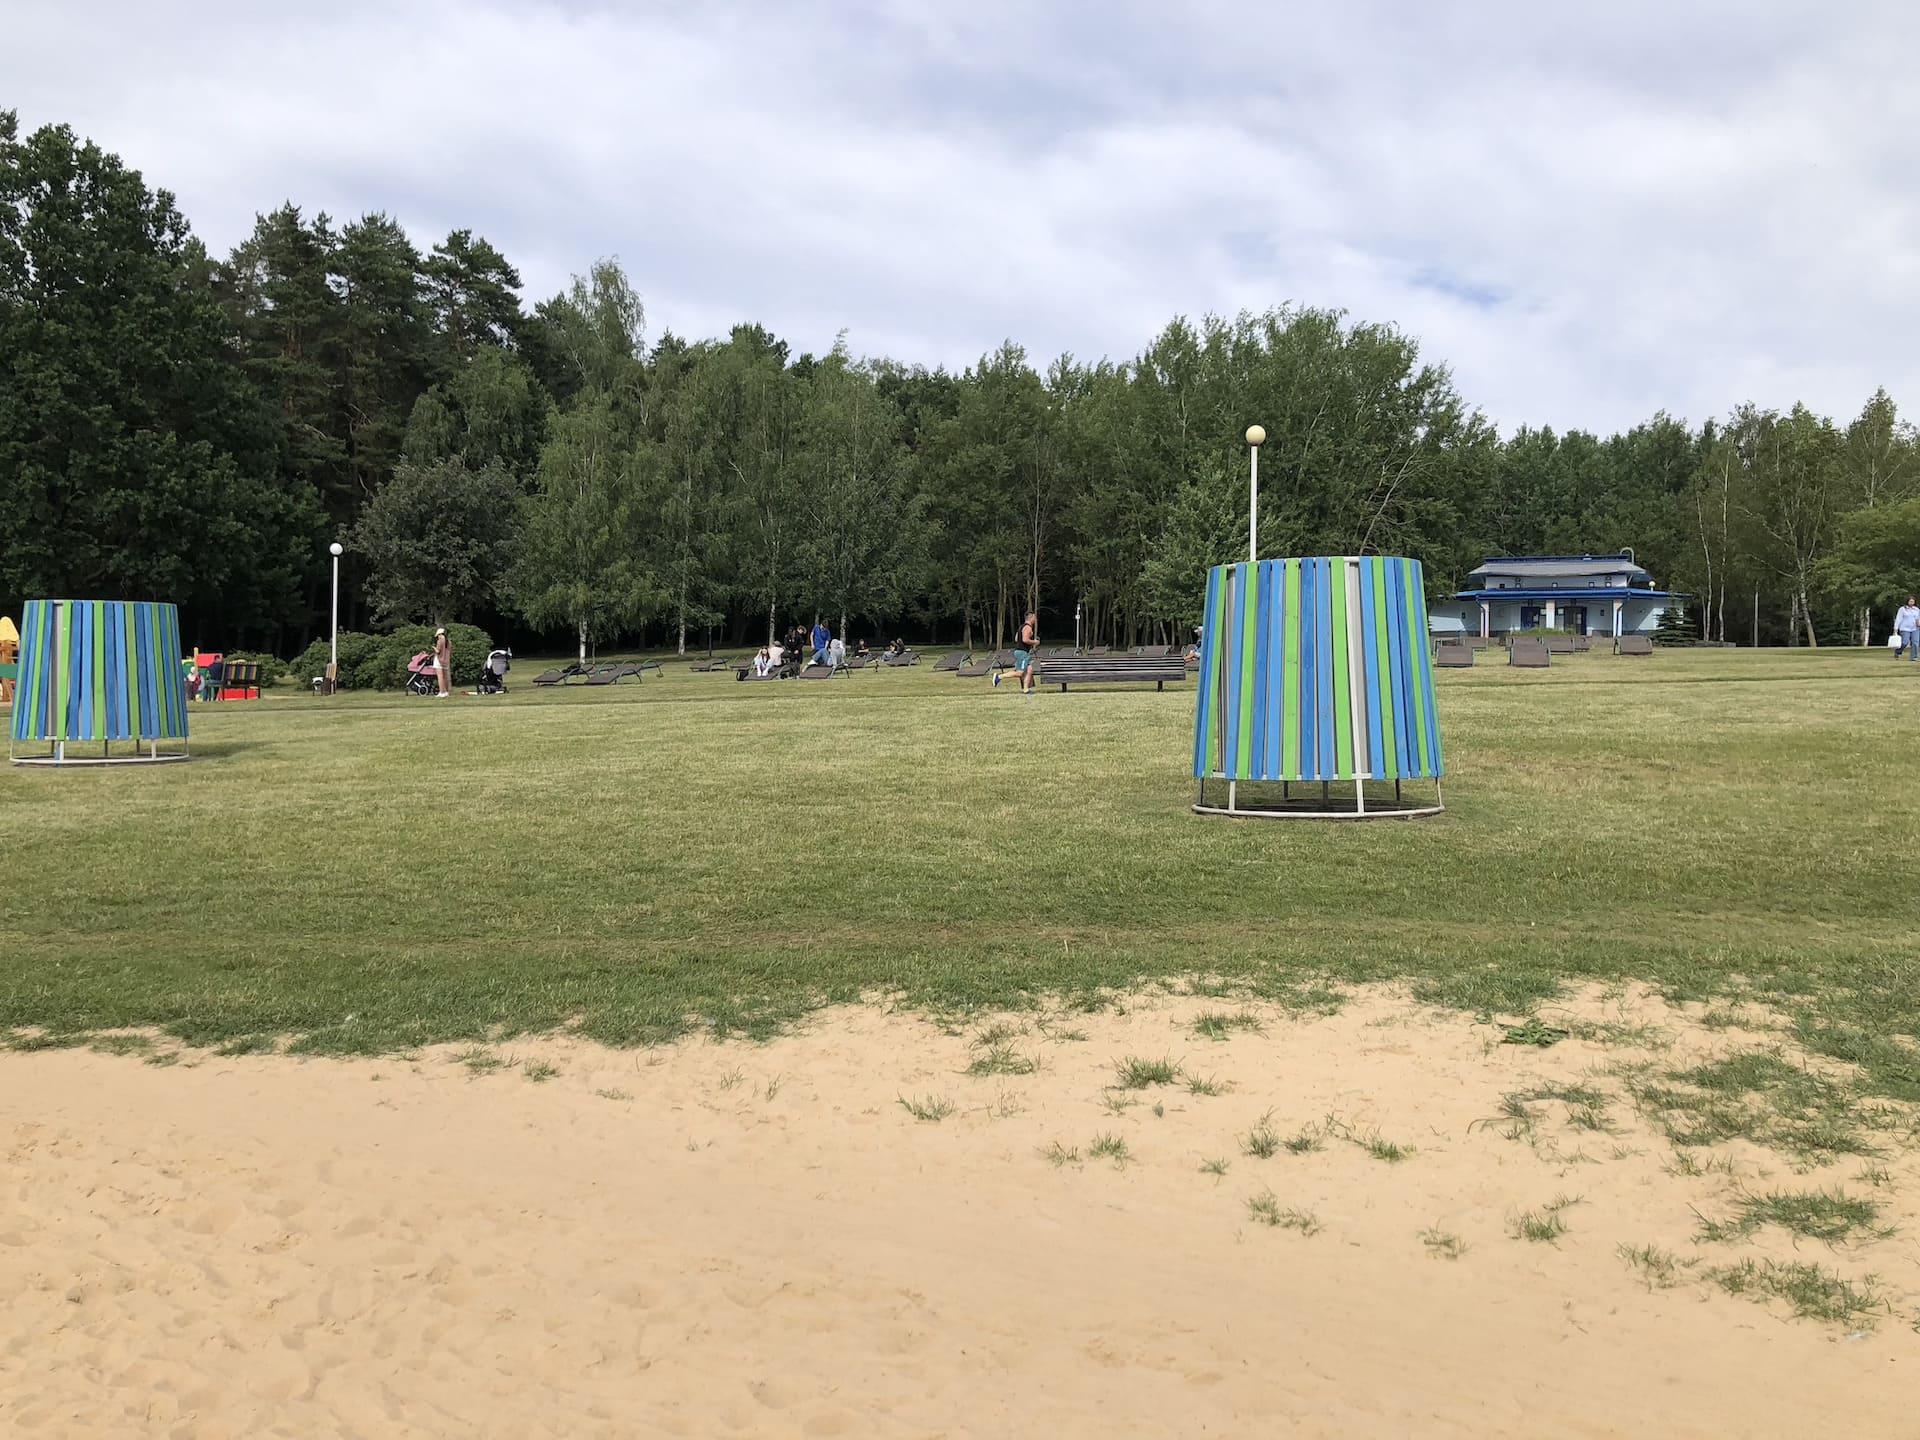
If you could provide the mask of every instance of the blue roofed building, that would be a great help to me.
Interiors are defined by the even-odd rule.
[[[1455,624],[1468,633],[1490,636],[1541,630],[1612,636],[1654,633],[1665,611],[1686,597],[1657,587],[1651,574],[1636,563],[1630,551],[1611,555],[1491,557],[1469,574],[1467,587],[1454,595],[1457,610],[1444,604],[1435,607],[1438,628],[1453,629]]]

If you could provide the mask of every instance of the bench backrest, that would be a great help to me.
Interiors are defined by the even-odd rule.
[[[1551,651],[1539,640],[1516,638],[1509,645],[1509,665],[1522,668],[1549,668]]]
[[[1140,655],[1091,655],[1062,658],[1040,662],[1037,676],[1044,683],[1154,681],[1185,680],[1187,672],[1184,658]]]
[[[1628,655],[1650,656],[1653,652],[1653,645],[1650,637],[1638,635],[1626,635],[1618,638],[1615,648],[1617,655]]]
[[[1559,654],[1574,654],[1577,648],[1575,637],[1570,635],[1552,634],[1541,637],[1541,642],[1550,653]]]
[[[1474,663],[1474,651],[1465,645],[1443,644],[1436,648],[1435,657],[1436,664],[1443,668],[1471,668]]]

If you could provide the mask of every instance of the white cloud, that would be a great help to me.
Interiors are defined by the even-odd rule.
[[[1920,407],[1919,189],[1906,150],[1920,111],[1902,73],[1920,26],[1905,3],[1792,9],[1631,2],[1607,7],[1352,5],[1344,7],[822,3],[724,7],[593,4],[142,4],[108,0],[9,19],[0,90],[28,124],[67,120],[175,191],[198,232],[223,251],[283,197],[339,217],[386,208],[425,245],[454,225],[477,228],[517,261],[537,299],[601,254],[618,254],[648,303],[650,330],[710,335],[749,318],[816,352],[847,327],[856,350],[961,366],[1010,335],[1034,355],[1131,356],[1169,316],[1298,301],[1397,323],[1453,368],[1464,394],[1500,422],[1615,427],[1664,409],[1697,420],[1748,399],[1850,415],[1877,383]]]

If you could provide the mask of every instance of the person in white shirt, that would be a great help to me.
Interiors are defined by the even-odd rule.
[[[1916,605],[1916,598],[1910,595],[1905,604],[1897,611],[1894,622],[1894,633],[1900,637],[1908,661],[1920,660],[1920,606]]]

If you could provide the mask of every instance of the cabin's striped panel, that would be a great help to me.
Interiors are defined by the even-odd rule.
[[[187,736],[187,711],[177,610],[172,604],[150,602],[31,600],[24,605],[16,696],[10,731],[13,741],[94,741],[175,739]]]
[[[1437,778],[1444,773],[1420,561],[1408,558],[1369,556],[1274,560],[1216,567],[1208,574],[1197,693],[1193,772],[1200,778],[1284,781]]]

